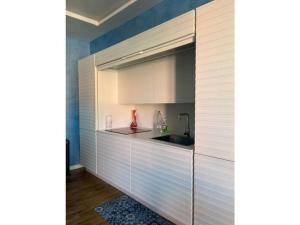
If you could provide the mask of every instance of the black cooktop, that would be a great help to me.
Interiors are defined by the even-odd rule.
[[[131,134],[145,132],[151,131],[151,129],[143,128],[136,128],[124,127],[126,128],[121,128],[109,129],[105,131],[112,132],[122,134],[128,135]]]

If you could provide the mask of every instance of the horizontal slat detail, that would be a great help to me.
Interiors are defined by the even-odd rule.
[[[113,185],[115,185],[129,192],[130,190],[130,139],[120,137],[116,135],[107,134],[102,132],[97,132],[97,148],[98,162],[97,166],[98,170],[98,174]]]
[[[132,143],[131,156],[131,190],[134,195],[166,214],[178,221],[177,224],[191,224],[192,220],[192,162],[193,152],[181,151],[175,148],[163,145],[141,141],[135,141]]]
[[[147,180],[141,181],[143,180],[137,180],[134,174],[132,178],[137,183],[132,189],[132,193],[137,196],[142,200],[146,202],[150,205],[162,211],[166,214],[174,218],[178,221],[181,221],[181,224],[191,224],[190,215],[192,211],[191,202],[182,196],[189,194],[189,192],[179,192],[175,189],[171,187],[165,190],[161,189],[162,186],[157,187],[153,185],[152,181]]]
[[[135,170],[135,168],[138,172],[136,173],[143,173],[148,175],[146,176],[150,176],[154,179],[153,180],[161,181],[159,180],[164,180],[164,182],[172,184],[174,186],[176,186],[192,190],[190,177],[188,176],[186,176],[184,177],[177,174],[176,175],[177,171],[170,171],[170,173],[165,172],[161,172],[163,171],[162,168],[159,168],[153,169],[153,167],[144,167],[145,164],[141,163],[134,163],[136,164],[132,165],[132,169]],[[132,158],[132,160],[136,160],[138,159]]]
[[[96,174],[96,136],[95,131],[80,129],[80,164],[87,168],[89,170]]]
[[[184,14],[157,26],[139,34],[135,36],[97,53],[96,54],[95,61],[97,66],[107,63],[111,61],[119,59],[126,56],[133,55],[141,51],[146,50],[171,41],[190,35],[195,33],[194,11],[191,11],[185,14]]]
[[[234,225],[234,162],[201,155],[195,154],[194,183],[194,224],[201,225],[205,224],[224,225]]]
[[[234,67],[234,8],[232,0],[215,0],[196,9],[196,78],[195,129],[195,152],[206,155],[234,161]]]
[[[132,187],[132,192],[134,195],[136,190],[137,191],[143,189],[143,192],[147,192],[150,195],[155,199],[157,198],[156,195],[158,195],[163,196],[167,198],[171,198],[173,203],[179,204],[185,207],[191,208],[190,200],[185,197],[185,196],[191,194],[191,190],[187,188],[182,188],[173,184],[174,183],[165,182],[163,186],[161,184],[160,179],[150,179],[152,180],[147,179],[147,173],[137,170],[136,171],[136,172],[132,174],[132,182],[136,183]]]
[[[97,129],[96,128],[96,85],[95,87],[96,72],[94,62],[94,55],[92,55],[82,59],[78,61],[79,83],[79,108],[80,128],[84,129],[93,130]]]

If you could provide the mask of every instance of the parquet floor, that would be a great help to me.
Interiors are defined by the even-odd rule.
[[[66,184],[66,225],[110,225],[94,211],[95,207],[103,203],[119,196],[123,194],[123,193],[106,183],[97,178],[86,171],[81,172],[67,177]]]

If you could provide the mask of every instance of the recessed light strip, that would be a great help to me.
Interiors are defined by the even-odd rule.
[[[115,10],[104,18],[102,20],[98,21],[92,19],[78,14],[70,11],[66,11],[66,15],[79,20],[92,24],[96,26],[98,26],[102,24],[111,18],[115,15],[122,11],[137,1],[138,0],[129,0],[128,2],[122,5],[122,6]]]

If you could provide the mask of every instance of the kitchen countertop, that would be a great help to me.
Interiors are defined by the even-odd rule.
[[[140,133],[128,134],[128,135],[111,132],[103,130],[97,130],[97,132],[103,132],[107,134],[114,135],[136,139],[144,140],[145,141],[163,145],[172,146],[178,148],[179,148],[182,150],[186,150],[190,151],[194,149],[194,145],[187,146],[163,141],[153,139],[151,139],[155,137],[164,136],[168,134],[162,134],[158,131],[149,131]]]

